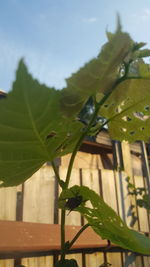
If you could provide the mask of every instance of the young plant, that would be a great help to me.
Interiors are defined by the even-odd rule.
[[[120,141],[125,140],[132,142],[139,140],[149,141],[150,127],[150,74],[149,69],[145,63],[140,59],[150,55],[150,50],[141,48],[146,44],[133,42],[128,33],[122,32],[119,19],[117,29],[114,34],[107,32],[108,41],[102,48],[98,56],[90,61],[76,73],[66,80],[66,87],[60,91],[46,86],[33,79],[28,72],[23,60],[20,61],[16,75],[16,79],[11,90],[6,97],[0,100],[0,178],[2,187],[15,186],[25,181],[32,175],[47,161],[51,161],[55,174],[57,180],[62,190],[59,201],[59,206],[61,210],[61,259],[55,266],[78,266],[75,260],[66,260],[65,255],[85,229],[90,226],[100,236],[126,249],[143,254],[150,254],[150,239],[139,233],[128,228],[125,222],[103,201],[101,197],[87,187],[83,186],[74,186],[69,189],[69,183],[72,169],[75,157],[80,146],[86,136],[95,134],[99,132],[107,125],[111,137]],[[87,222],[81,229],[71,242],[65,239],[65,216],[67,211],[71,212],[74,210],[86,218]],[[55,158],[63,156],[68,153],[72,153],[65,181],[61,179],[54,162]],[[92,100],[92,112],[87,121],[83,123],[81,117],[83,107],[90,97]],[[86,206],[87,200],[91,202],[91,209]]]

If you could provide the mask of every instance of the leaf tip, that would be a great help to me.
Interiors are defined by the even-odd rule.
[[[24,62],[24,58],[21,58],[19,61],[18,65],[18,69],[22,69],[22,68],[26,69],[27,72],[27,67],[25,63]]]
[[[120,15],[117,11],[117,32],[121,32],[122,28]]]

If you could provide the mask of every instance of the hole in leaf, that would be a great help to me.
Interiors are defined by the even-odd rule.
[[[56,136],[56,132],[52,132],[45,138],[47,139],[51,138],[55,136]]]
[[[127,117],[125,116],[121,118],[123,119],[122,120],[126,121],[127,119]]]
[[[149,112],[150,108],[149,106],[145,106],[146,107],[144,108],[147,112],[148,110]]]
[[[131,117],[126,116],[122,117],[122,120],[127,121],[131,121],[133,119],[129,118]]]
[[[139,119],[143,121],[147,121],[145,120],[149,119],[150,116],[142,114],[144,113],[142,112],[137,112],[133,113],[134,116]]]
[[[132,131],[131,130],[130,135],[134,135],[135,133],[135,131]]]
[[[59,145],[56,149],[56,151],[58,151],[63,152],[67,146],[67,143],[63,143]]]
[[[121,128],[121,129],[122,132],[126,132],[128,130],[125,128]]]
[[[145,128],[143,127],[141,128],[142,132]]]
[[[108,104],[104,104],[104,107],[107,108],[108,108]]]
[[[127,117],[127,121],[131,121],[132,119],[129,117]]]

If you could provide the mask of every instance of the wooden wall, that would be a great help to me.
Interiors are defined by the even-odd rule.
[[[81,151],[79,152],[75,161],[70,183],[70,187],[75,184],[88,186],[102,196],[105,201],[131,226],[135,229],[144,232],[149,233],[150,223],[149,217],[145,209],[136,206],[136,199],[128,194],[126,177],[130,176],[133,183],[138,187],[148,186],[149,177],[146,163],[146,159],[144,155],[144,148],[141,143],[131,146],[125,142],[121,144],[117,142],[113,142],[113,152],[110,141],[106,137],[105,144],[108,149],[103,149],[101,154],[99,151],[93,154]],[[52,168],[49,163],[45,165],[21,186],[10,188],[0,189],[0,220],[22,220],[27,222],[60,223],[60,214],[57,208],[57,201],[60,190],[56,181]],[[146,267],[150,266],[150,258],[141,256],[135,257],[134,253],[94,253],[92,254],[80,254],[68,255],[67,258],[73,257],[77,260],[80,267],[98,267],[106,261],[110,263],[112,267]],[[11,260],[0,260],[0,267],[12,267],[20,262],[27,267],[48,267],[53,266],[54,259],[51,255],[46,257],[30,258],[21,259],[17,261]],[[80,215],[74,211],[65,217],[67,224],[80,225],[84,223]],[[65,179],[68,164],[70,155],[62,157],[59,169],[61,179]],[[117,166],[114,171],[113,166]],[[124,171],[122,170],[124,166]],[[108,146],[109,141],[109,150]]]

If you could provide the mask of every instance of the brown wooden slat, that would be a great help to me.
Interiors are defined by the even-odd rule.
[[[130,146],[128,142],[124,141],[122,143],[122,150],[124,166],[125,173],[130,177],[130,182],[134,184],[133,173],[131,159],[131,155]],[[139,225],[138,220],[134,220],[137,216],[138,219],[138,216],[136,206],[136,200],[135,196],[130,195],[128,196],[130,199],[130,205],[128,205],[129,210],[129,212],[132,206],[132,217],[134,224],[129,221],[127,221],[128,226],[132,226],[135,230],[139,230]]]
[[[15,221],[16,219],[16,208],[17,192],[17,188],[15,187],[10,187],[6,188],[0,188],[0,220],[8,220]],[[12,259],[10,260],[0,260],[0,267],[13,267],[14,265],[14,260]]]
[[[95,191],[95,192],[99,194],[100,193],[99,178],[99,174],[98,169],[93,169],[89,170],[87,169],[83,169],[82,172],[82,185],[87,186],[91,189]],[[103,260],[103,256],[102,253],[95,253],[91,254],[86,254],[85,257],[86,266],[98,266],[98,262],[101,262]],[[89,207],[91,207],[90,205],[89,203]],[[85,222],[87,221],[85,220],[84,220]]]
[[[60,250],[60,226],[55,224],[43,224],[35,223],[8,221],[0,221],[0,254],[3,253],[22,252],[41,251]],[[78,239],[73,246],[73,249],[91,248],[106,247],[108,243],[106,240],[102,240],[91,228],[87,228]],[[74,237],[81,227],[79,226],[66,226],[66,240],[70,240]]]
[[[24,191],[23,212],[23,221],[29,222],[48,223],[54,223],[54,202],[55,192],[54,194],[55,180],[54,173],[51,166],[44,164],[42,168],[35,173],[30,179],[25,182],[24,187]],[[23,259],[21,263],[27,267],[33,266],[32,267],[42,266],[46,267],[44,262],[46,261],[49,262],[49,266],[53,266],[53,257],[47,257],[49,258],[42,257],[41,258],[27,259]]]

